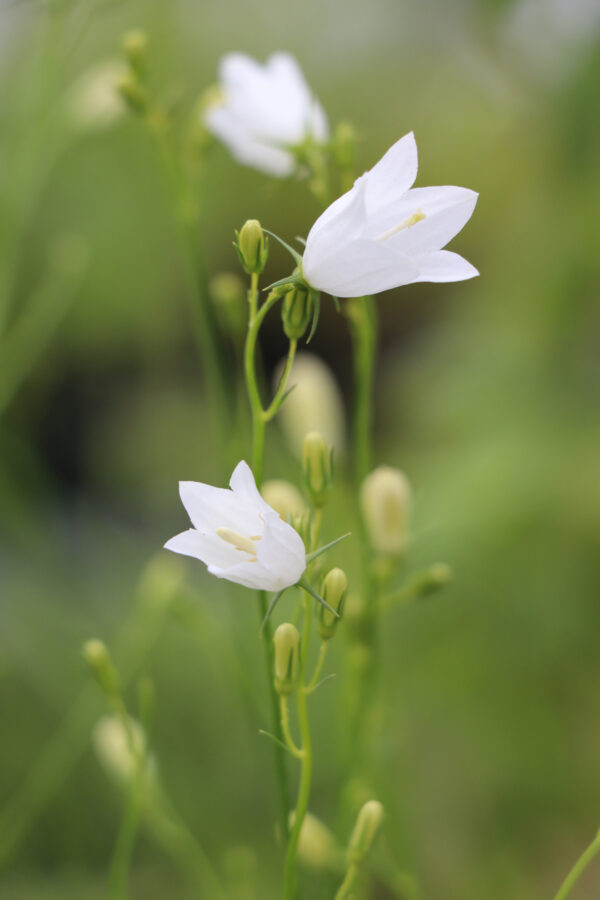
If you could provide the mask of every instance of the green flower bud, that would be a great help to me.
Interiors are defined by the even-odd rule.
[[[127,32],[123,35],[122,42],[122,47],[125,57],[136,74],[140,76],[145,72],[147,57],[148,37],[146,33],[138,28]]]
[[[258,220],[252,219],[246,221],[239,232],[236,232],[236,240],[235,245],[243,268],[249,274],[261,274],[265,267],[268,256],[268,242],[265,238],[263,230]]]
[[[97,639],[92,639],[85,642],[82,648],[82,655],[103,691],[111,699],[117,696],[120,691],[120,685],[117,671],[111,658],[105,643]]]
[[[117,81],[116,87],[118,92],[125,102],[131,111],[137,114],[144,114],[147,110],[147,97],[138,80],[132,72],[125,72]]]
[[[284,623],[277,628],[273,637],[275,648],[274,682],[276,691],[283,696],[291,694],[295,688],[296,684],[298,665],[298,651],[300,640],[300,635],[296,627],[290,623]]]
[[[263,498],[281,517],[285,521],[296,520],[297,517],[303,517],[307,511],[307,506],[299,490],[290,482],[280,479],[274,479],[264,483],[261,491]]]
[[[407,478],[400,470],[385,466],[381,466],[369,474],[362,484],[360,498],[361,509],[373,550],[378,554],[399,557],[403,555],[407,548],[409,540],[409,522],[411,507],[411,489]]]
[[[302,465],[305,484],[315,506],[319,508],[324,505],[332,483],[332,451],[327,446],[322,436],[316,432],[311,432],[305,436],[302,447]]]
[[[345,573],[340,568],[334,568],[324,577],[321,587],[321,597],[342,617],[348,582]],[[318,631],[323,640],[328,640],[333,637],[339,620],[321,604],[319,611]]]
[[[362,863],[370,852],[383,820],[384,812],[382,804],[374,799],[366,802],[359,812],[353,832],[348,847],[348,857],[351,863]]]
[[[285,294],[282,305],[282,321],[285,334],[290,340],[299,339],[303,336],[307,329],[312,316],[313,304],[313,294],[305,285],[297,285]]]
[[[213,278],[209,285],[209,292],[218,318],[224,330],[235,338],[240,338],[244,335],[247,325],[247,312],[246,291],[244,283],[238,275],[231,273],[220,273]]]

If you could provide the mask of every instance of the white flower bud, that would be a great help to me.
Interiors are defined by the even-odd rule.
[[[384,812],[382,804],[375,800],[370,800],[360,809],[348,848],[348,859],[354,863],[361,863],[370,852],[383,820]]]
[[[274,479],[265,482],[262,487],[261,493],[265,502],[275,510],[281,517],[285,521],[295,520],[299,517],[303,517],[307,511],[307,506],[301,493],[291,482],[281,479]]]
[[[308,811],[303,820],[298,843],[298,857],[303,864],[313,869],[336,871],[343,867],[343,853],[335,837],[330,830],[321,820]],[[290,828],[292,828],[295,820],[295,811],[291,811],[289,818]]]
[[[373,550],[378,554],[396,557],[403,555],[407,548],[409,540],[409,525],[411,506],[411,489],[407,478],[400,470],[385,466],[380,466],[368,475],[361,486],[360,501],[362,513]]]
[[[300,456],[303,439],[308,432],[316,431],[322,434],[328,445],[335,448],[336,455],[343,453],[345,442],[345,418],[343,401],[339,387],[329,368],[319,357],[309,353],[299,353],[295,360],[288,381],[288,388],[293,388],[278,414],[278,419],[291,449],[296,455]],[[283,363],[276,368],[275,383],[279,384]]]
[[[109,775],[119,783],[127,783],[134,775],[140,760],[146,752],[147,738],[141,726],[137,721],[130,717],[128,730],[120,717],[116,715],[106,715],[99,719],[93,729],[92,738],[93,747],[101,763]],[[156,775],[155,763],[150,759],[147,763],[147,774],[154,779]]]
[[[117,60],[109,59],[89,68],[73,83],[66,95],[65,112],[74,127],[87,131],[101,130],[111,126],[124,116],[126,109],[118,90],[118,83],[124,72],[123,64]]]

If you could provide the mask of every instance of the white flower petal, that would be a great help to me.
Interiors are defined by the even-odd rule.
[[[281,590],[278,577],[272,573],[267,571],[256,561],[248,561],[236,565],[230,568],[223,568],[213,565],[208,565],[208,572],[216,576],[252,589],[270,591],[276,591]]]
[[[196,558],[205,563],[212,562],[224,568],[228,568],[239,563],[241,558],[240,553],[230,544],[220,538],[215,534],[211,535],[202,533],[194,528],[183,532],[170,539],[163,547],[180,554]]]
[[[393,203],[402,197],[411,187],[415,180],[418,168],[418,158],[416,142],[412,131],[399,140],[390,148],[373,168],[366,173],[368,183],[367,196],[367,210],[370,215],[383,205]]]
[[[356,297],[376,293],[414,281],[420,272],[409,257],[396,253],[390,248],[375,241],[361,240],[351,242],[340,248],[316,267],[307,278],[310,284],[317,289],[342,298]]]
[[[235,496],[232,491],[197,482],[180,482],[180,496],[194,527],[203,532],[216,532],[218,527],[226,527],[248,536],[258,533],[262,530],[261,510]]]
[[[434,252],[422,254],[414,258],[414,263],[419,267],[419,276],[413,280],[420,282],[452,282],[470,279],[479,275],[479,271],[460,255],[450,251],[443,250]]]
[[[304,277],[311,286],[318,287],[314,280],[315,270],[325,264],[329,255],[337,254],[341,246],[361,237],[366,227],[366,206],[365,201],[366,183],[364,179],[359,179],[351,190],[334,202],[316,221],[309,232],[306,242],[302,265]]]
[[[369,219],[369,236],[375,238],[410,220],[415,214],[424,216],[420,221],[401,228],[384,241],[400,251],[412,254],[442,249],[464,226],[471,216],[477,202],[478,194],[468,189],[451,186],[440,186],[412,189],[393,207],[387,206]]]
[[[237,497],[241,498],[250,506],[257,507],[259,511],[269,514],[273,514],[273,509],[267,504],[258,490],[252,471],[246,462],[242,460],[237,465],[233,472],[229,482],[231,489]]]

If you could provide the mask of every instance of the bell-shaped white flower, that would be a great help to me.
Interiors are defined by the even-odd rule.
[[[219,67],[220,87],[216,100],[208,104],[203,117],[207,128],[226,145],[234,158],[239,162],[276,177],[285,177],[293,173],[297,166],[293,150],[308,140],[321,143],[328,139],[328,126],[325,114],[320,104],[312,94],[296,60],[288,53],[277,53],[271,56],[263,66],[247,55],[232,52],[222,59]]]
[[[180,496],[194,527],[174,537],[165,544],[166,548],[178,553],[198,558],[207,565],[208,571],[218,577],[255,589],[277,592],[298,582],[306,567],[306,556],[304,544],[298,533],[280,517],[278,513],[264,501],[258,490],[251,470],[244,460],[236,466],[230,480],[230,490],[196,482],[180,482]]]
[[[351,190],[336,200],[316,221],[308,234],[302,265],[304,279],[313,288],[340,297],[357,297],[376,293],[413,282],[447,282],[464,280],[480,274],[473,266],[458,254],[442,249],[463,227],[472,215],[479,194],[467,189],[451,186],[412,188],[418,168],[416,143],[412,131],[394,144],[376,165],[357,180]]]

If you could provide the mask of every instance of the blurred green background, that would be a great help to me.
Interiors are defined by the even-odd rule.
[[[215,77],[220,55],[238,49],[260,59],[281,48],[295,54],[332,121],[352,120],[360,135],[359,166],[368,169],[399,136],[414,129],[420,152],[419,184],[460,184],[481,192],[474,218],[453,245],[483,273],[463,285],[415,285],[378,297],[381,323],[376,392],[376,461],[404,468],[415,488],[415,541],[408,567],[444,559],[456,573],[451,587],[429,603],[396,611],[387,621],[381,653],[385,702],[379,790],[390,815],[386,850],[419,875],[426,900],[542,900],[553,896],[563,876],[600,824],[600,455],[599,390],[600,8],[596,0],[368,0],[277,2],[0,2],[0,288],[10,302],[9,327],[41,296],[47,312],[36,363],[0,408],[0,893],[2,899],[106,897],[106,871],[120,814],[120,798],[90,746],[91,726],[106,708],[80,657],[81,642],[95,635],[110,643],[121,666],[152,676],[156,687],[154,745],[162,777],[178,810],[227,879],[232,900],[279,897],[280,855],[273,839],[271,748],[256,733],[268,720],[256,610],[245,590],[213,580],[189,560],[184,596],[170,611],[141,607],[135,593],[140,574],[165,540],[187,525],[176,491],[179,478],[225,484],[230,472],[216,441],[191,332],[187,289],[162,173],[152,144],[138,120],[125,113],[109,123],[74,115],[76,88],[90,68],[119,57],[120,36],[133,26],[149,32],[152,80],[185,117]],[[287,239],[307,232],[319,211],[302,182],[276,183],[236,164],[217,146],[207,161],[203,231],[208,274],[237,269],[232,232],[252,216]],[[334,826],[338,780],[343,670],[314,697],[315,781],[311,810]],[[151,837],[142,835],[134,856],[132,897],[198,897]],[[352,398],[350,347],[345,322],[328,302],[312,347],[335,372],[349,412]],[[300,478],[277,425],[270,429],[265,476]],[[344,457],[326,528],[328,539],[344,530],[351,503]],[[264,332],[265,364],[270,372],[286,349],[275,319]],[[600,865],[595,865],[572,896],[586,900],[600,897]],[[273,250],[268,280],[287,274],[285,254]],[[356,545],[335,553],[352,578]],[[342,666],[343,638],[327,668]],[[307,897],[323,896],[309,878]],[[392,896],[378,884],[378,900]]]

